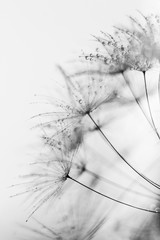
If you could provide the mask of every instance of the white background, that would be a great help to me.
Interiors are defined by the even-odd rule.
[[[28,124],[29,119],[32,115],[30,102],[33,100],[33,95],[39,91],[48,81],[54,81],[55,64],[64,62],[79,53],[81,49],[86,50],[92,41],[91,34],[98,34],[100,30],[109,31],[112,25],[120,22],[124,23],[127,19],[126,15],[135,13],[137,8],[145,13],[156,12],[160,9],[160,0],[109,0],[40,0],[0,0],[0,142],[0,164],[0,239],[4,240],[15,239],[13,236],[15,226],[14,223],[24,214],[19,207],[19,200],[9,199],[10,191],[7,187],[11,184],[14,176],[18,175],[18,167],[26,162],[28,151],[27,145],[30,143],[31,136]]]

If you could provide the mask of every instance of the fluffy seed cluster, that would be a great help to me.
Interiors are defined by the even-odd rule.
[[[140,13],[142,19],[138,20],[136,18],[130,17],[129,18],[131,22],[132,26],[131,28],[123,27],[115,27],[116,30],[113,36],[107,33],[101,32],[102,36],[94,38],[99,42],[103,48],[96,48],[96,54],[90,54],[85,56],[85,58],[91,60],[100,61],[105,64],[109,72],[116,72],[123,71],[127,69],[133,69],[141,71],[145,71],[149,69],[155,65],[157,65],[160,59],[160,17],[157,15],[144,16],[144,15]]]
[[[106,107],[115,101],[119,100],[120,85],[118,81],[117,73],[122,73],[126,70],[136,70],[144,72],[155,66],[159,66],[160,54],[160,17],[156,15],[146,16],[140,13],[141,17],[140,21],[134,18],[129,17],[132,24],[132,28],[126,27],[115,27],[115,31],[114,36],[102,32],[100,37],[95,37],[100,44],[102,48],[97,48],[94,54],[85,55],[86,60],[93,60],[97,63],[102,65],[102,69],[107,70],[102,75],[100,70],[91,72],[92,71],[78,72],[75,74],[67,74],[60,66],[59,69],[64,79],[66,93],[68,97],[66,102],[63,95],[60,100],[50,97],[47,103],[50,107],[50,111],[43,112],[32,117],[35,119],[39,118],[40,123],[35,125],[40,128],[42,133],[41,137],[43,142],[43,146],[47,147],[47,154],[41,154],[38,160],[31,164],[32,169],[30,173],[23,177],[28,180],[22,184],[26,186],[25,193],[29,193],[33,199],[34,205],[28,219],[45,203],[52,199],[55,200],[67,189],[65,183],[73,181],[97,193],[91,187],[79,182],[79,178],[87,173],[89,175],[96,178],[96,185],[98,180],[109,183],[121,189],[126,190],[127,188],[105,178],[100,176],[96,173],[89,170],[86,166],[86,161],[82,162],[78,162],[77,152],[84,141],[85,134],[92,134],[95,130],[99,131],[111,149],[133,169],[132,165],[127,162],[105,135],[98,120],[91,115],[97,116],[100,112],[104,115]],[[36,235],[29,239],[76,240],[91,240],[104,223],[106,219],[101,215],[97,217],[97,206],[93,205],[93,198],[81,192],[79,199],[76,199],[74,206],[70,206],[66,216],[63,219],[57,228],[49,228],[44,224],[36,220],[41,231],[35,228],[29,228],[30,231]],[[78,173],[77,178],[71,177],[70,178],[73,168],[77,168]],[[160,186],[146,177],[142,180],[146,180],[154,186]],[[130,87],[135,100],[138,104],[143,112],[139,99],[135,97],[134,93]],[[151,191],[149,195],[141,193],[142,197],[154,198]],[[128,203],[124,205],[143,210],[149,210],[146,208],[135,207]],[[145,87],[149,111],[150,107],[148,99],[147,83]],[[123,203],[123,202],[109,196],[108,198],[116,202]],[[94,144],[98,149],[97,143],[97,139],[94,139]],[[132,193],[140,195],[139,192],[133,190]],[[77,211],[82,204],[85,211],[81,209]],[[157,130],[152,119],[154,130]],[[99,192],[101,196],[105,197],[106,195]],[[108,123],[106,118],[103,125]],[[146,74],[144,74],[144,81],[146,81]],[[125,78],[125,73],[120,76]],[[151,110],[149,115],[152,117]],[[81,203],[86,200],[84,205]],[[157,211],[149,211],[153,213]],[[99,153],[99,159],[101,158]]]
[[[72,77],[66,74],[64,70],[61,68],[61,72],[64,78],[66,86],[66,90],[69,96],[68,101],[65,102],[61,99],[54,101],[50,104],[51,110],[47,112],[39,114],[33,117],[37,119],[37,117],[41,119],[41,124],[36,125],[41,127],[47,136],[48,142],[49,144],[54,146],[54,141],[58,139],[62,139],[61,144],[64,141],[67,147],[67,151],[76,150],[82,142],[84,136],[91,128],[92,130],[91,123],[88,118],[88,114],[90,114],[105,104],[113,101],[117,96],[115,92],[116,87],[115,82],[110,79],[107,80],[108,77],[106,75],[92,74],[90,72],[86,75],[87,74],[80,74],[75,77]]]
[[[30,164],[31,169],[30,173],[22,176],[25,181],[22,184],[23,187],[26,186],[26,191],[21,193],[28,193],[29,199],[30,200],[34,201],[34,205],[32,206],[32,210],[28,217],[27,221],[40,207],[50,200],[55,201],[62,194],[65,189],[65,183],[67,180],[69,174],[72,167],[73,153],[69,152],[63,151],[64,146],[59,142],[54,141],[55,146],[54,147],[48,143],[47,143],[50,149],[45,153],[41,153],[38,160]]]

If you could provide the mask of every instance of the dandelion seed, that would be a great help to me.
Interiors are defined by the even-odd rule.
[[[43,123],[36,125],[47,132],[47,136],[49,136],[51,142],[60,137],[65,139],[66,146],[68,142],[67,150],[73,151],[78,148],[83,141],[84,135],[89,131],[91,123],[88,121],[86,116],[97,109],[106,102],[113,101],[113,97],[115,96],[115,91],[112,91],[113,87],[112,84],[106,84],[106,80],[104,76],[100,76],[97,74],[88,74],[88,76],[84,75],[73,77],[68,76],[63,69],[59,67],[60,70],[64,78],[66,85],[66,90],[68,90],[69,99],[69,103],[65,102],[61,100],[57,100],[55,104],[51,101],[51,107],[58,110],[39,114],[33,117],[34,118],[39,117],[41,120],[43,117]]]
[[[51,200],[55,201],[62,193],[65,188],[69,172],[70,172],[72,166],[73,154],[69,153],[64,155],[62,151],[59,151],[59,149],[55,149],[55,152],[48,152],[48,155],[43,155],[41,160],[31,164],[32,170],[29,174],[22,176],[25,180],[26,178],[28,180],[21,184],[19,184],[25,186],[26,184],[26,190],[15,195],[16,196],[23,194],[30,194],[30,198],[33,199],[34,204],[33,209],[27,219],[27,220],[44,204],[50,200]]]
[[[78,75],[74,78],[73,76],[73,78],[67,75],[64,70],[60,67],[59,68],[64,77],[68,91],[69,92],[71,101],[72,107],[74,106],[75,110],[80,116],[84,116],[88,114],[90,112],[92,112],[102,105],[104,103],[110,100],[110,99],[113,95],[112,96],[113,92],[112,90],[113,86],[109,85],[109,83],[107,84],[106,76],[99,76],[99,74],[91,74],[88,70],[88,74]]]
[[[73,161],[72,164],[72,168],[70,172],[71,175],[75,177],[73,178],[77,178],[83,174],[86,173],[90,175],[99,181],[100,181],[107,184],[117,188],[122,189],[126,191],[131,192],[132,194],[148,198],[153,199],[158,201],[159,197],[159,194],[156,193],[151,191],[154,195],[148,194],[143,193],[135,190],[133,190],[128,187],[126,187],[107,178],[103,176],[102,176],[94,171],[89,169],[87,166],[87,162],[80,156],[76,156],[76,161]],[[43,157],[42,160],[47,164],[51,162],[52,162],[52,152],[49,157],[47,156]],[[150,189],[149,189],[145,186],[142,183],[142,187],[149,191],[150,193]],[[132,183],[135,182],[135,179],[134,179]],[[66,159],[63,161],[67,161]],[[45,159],[47,160],[44,160]],[[157,196],[154,196],[155,195]]]

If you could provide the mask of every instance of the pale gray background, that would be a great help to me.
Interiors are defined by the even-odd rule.
[[[1,151],[0,158],[1,163],[0,172],[0,239],[5,240],[13,240],[13,231],[15,227],[14,223],[20,219],[24,221],[26,216],[21,207],[18,198],[14,199],[9,199],[9,189],[7,189],[16,175],[19,171],[19,166],[27,161],[26,154],[28,153],[27,144],[29,144],[32,137],[28,125],[28,119],[32,114],[30,108],[30,103],[34,94],[46,83],[54,79],[54,65],[57,63],[62,63],[79,53],[81,49],[87,50],[92,38],[90,34],[96,34],[100,30],[109,31],[113,24],[126,21],[126,15],[135,13],[137,8],[145,13],[158,12],[160,8],[160,1],[158,0],[94,0],[40,0],[1,0],[0,3],[0,124],[0,147]]]

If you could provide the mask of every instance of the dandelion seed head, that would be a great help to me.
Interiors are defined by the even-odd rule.
[[[141,71],[146,71],[151,68],[155,66],[159,65],[160,55],[160,16],[156,15],[144,16],[141,12],[139,20],[130,16],[129,18],[132,25],[132,27],[115,27],[115,31],[113,36],[107,33],[101,32],[102,36],[100,37],[95,37],[97,41],[101,44],[102,48],[96,49],[96,53],[91,55],[89,54],[87,59],[96,61],[100,61],[101,63],[105,64],[108,72],[115,72],[124,71],[127,69],[131,69]]]
[[[54,150],[56,151],[48,151],[47,153],[43,154],[40,155],[39,159],[34,162],[30,164],[31,170],[27,175],[23,175],[22,178],[26,180],[21,184],[23,187],[23,189],[25,185],[25,191],[21,193],[21,192],[16,195],[24,194],[27,194],[27,198],[32,202],[31,207],[32,210],[27,220],[42,206],[49,201],[54,201],[61,196],[61,195],[65,189],[65,184],[67,180],[69,174],[71,170],[73,157],[69,152],[64,154],[61,150],[57,149]]]
[[[87,120],[89,114],[94,111],[101,107],[105,103],[110,101],[115,96],[112,84],[107,84],[106,77],[102,75],[89,73],[87,74],[78,74],[74,77],[69,76],[61,69],[65,81],[68,98],[65,103],[64,96],[62,96],[62,99],[58,99],[55,101],[51,101],[50,108],[51,106],[51,110],[45,113],[41,113],[33,117],[39,117],[41,124],[36,126],[41,127],[42,131],[46,133],[47,137],[46,142],[51,146],[55,146],[55,140],[60,139],[59,142],[65,142],[67,147],[67,151],[75,151],[82,143],[84,139],[84,135],[89,132],[90,126],[91,124],[89,119]]]

